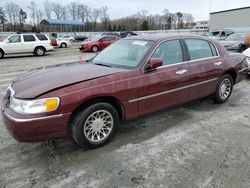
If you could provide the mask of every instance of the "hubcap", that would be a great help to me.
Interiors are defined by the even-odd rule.
[[[223,100],[225,99],[230,95],[232,87],[232,84],[230,80],[226,78],[226,79],[223,80],[220,86],[220,96]]]
[[[37,54],[39,55],[43,55],[44,51],[43,50],[39,48],[38,50],[37,48]]]
[[[87,119],[84,125],[84,134],[87,139],[92,142],[99,142],[103,140],[109,136],[113,128],[114,120],[113,122],[113,117],[108,111],[104,110],[100,110],[93,112]]]
[[[94,46],[93,49],[94,52],[97,52],[98,50],[96,46]]]

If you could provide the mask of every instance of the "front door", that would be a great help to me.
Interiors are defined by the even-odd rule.
[[[158,110],[178,104],[186,102],[188,98],[188,89],[186,89],[189,81],[190,71],[188,63],[185,60],[183,53],[183,46],[180,41],[177,39],[173,40],[166,41],[160,44],[155,51],[152,56],[152,58],[161,58],[163,61],[163,66],[158,68],[154,71],[150,72],[144,72],[143,75],[138,78],[138,98],[134,101],[138,102],[138,115],[144,115]]]
[[[22,51],[21,43],[22,45],[21,40],[21,36],[19,35],[12,35],[12,36],[8,38],[5,42],[6,42],[4,46],[5,53],[8,54],[15,53],[19,53],[20,51],[21,49]]]

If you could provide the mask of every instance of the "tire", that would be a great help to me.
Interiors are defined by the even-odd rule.
[[[60,46],[60,48],[67,48],[67,44],[66,43],[62,43]]]
[[[245,51],[246,49],[246,48],[243,44],[240,48],[239,52],[241,53]]]
[[[233,90],[234,81],[233,80],[232,76],[228,74],[224,74],[220,79],[217,85],[216,90],[214,94],[214,99],[215,103],[220,104],[225,103],[230,97]]]
[[[37,56],[44,56],[46,51],[44,48],[45,47],[36,47],[34,51],[34,54]]]
[[[93,50],[91,51],[96,53],[99,49],[97,46],[92,46],[91,50]]]
[[[119,124],[119,116],[117,111],[111,104],[105,103],[97,103],[88,107],[84,110],[77,113],[73,119],[70,126],[71,126],[71,135],[76,143],[81,147],[88,148],[96,148],[101,146],[104,145],[109,142],[114,135],[115,131]],[[105,120],[105,124],[104,126],[104,122]]]
[[[0,49],[0,58],[1,60],[4,56],[4,51]]]

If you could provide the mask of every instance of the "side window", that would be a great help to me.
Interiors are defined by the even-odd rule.
[[[205,41],[206,40],[192,39],[185,39],[188,49],[190,55],[190,59],[193,60],[201,59],[206,58],[212,57],[214,56],[211,49],[209,42]]]
[[[21,38],[20,35],[14,35],[12,36],[8,39],[9,43],[16,43],[21,42]]]
[[[105,37],[101,39],[102,42],[106,42],[108,38],[106,37]]]
[[[218,56],[217,50],[216,49],[214,45],[210,43],[209,44],[212,51],[213,56]]]
[[[179,40],[170,40],[172,41],[167,41],[163,43],[157,48],[152,57],[155,58],[161,58],[163,61],[163,65],[167,65],[174,64],[178,63],[183,62],[183,54],[181,45]]]
[[[36,37],[41,41],[47,41],[48,39],[45,35],[41,34],[36,34]]]
[[[25,42],[31,42],[36,41],[35,37],[32,35],[23,35],[24,41]]]

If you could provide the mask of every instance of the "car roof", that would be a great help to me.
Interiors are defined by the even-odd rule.
[[[209,40],[207,37],[203,37],[198,35],[188,34],[184,34],[176,33],[178,34],[174,33],[175,34],[171,33],[159,33],[157,34],[146,34],[134,36],[128,37],[130,38],[126,38],[123,40],[143,40],[154,41],[154,42],[168,39],[184,37],[187,38],[187,37],[196,38],[204,39]]]

